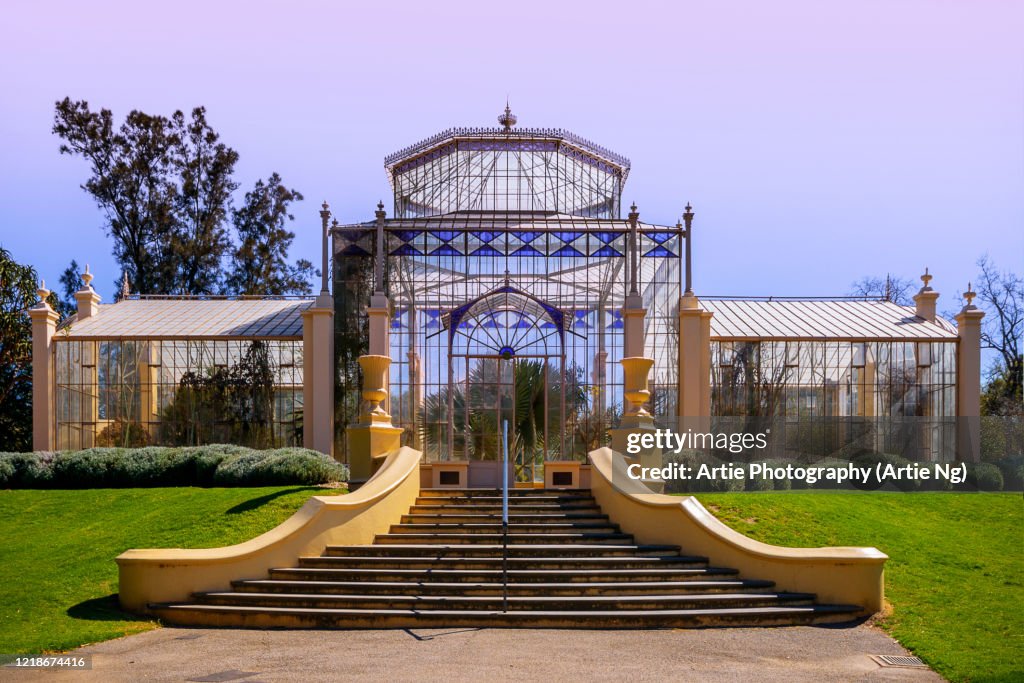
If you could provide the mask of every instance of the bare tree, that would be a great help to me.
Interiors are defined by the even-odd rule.
[[[988,314],[983,325],[982,334],[982,347],[994,350],[1000,355],[1002,364],[1006,368],[1019,367],[1021,360],[1021,337],[1024,332],[1024,278],[1009,271],[1000,272],[987,255],[980,258],[977,264],[980,270],[976,289],[980,305]]]
[[[901,277],[892,275],[887,273],[884,277],[865,277],[851,285],[851,295],[860,296],[880,299],[901,305],[911,305],[915,286],[912,281]]]

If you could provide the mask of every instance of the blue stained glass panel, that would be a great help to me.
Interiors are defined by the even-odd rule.
[[[532,246],[524,246],[512,252],[511,256],[532,256],[541,257],[545,255]]]
[[[657,244],[662,244],[676,236],[675,233],[663,232],[642,232],[643,235]]]
[[[432,256],[456,256],[461,255],[461,252],[449,245],[445,244],[433,250],[429,255]]]
[[[662,246],[659,246],[654,248],[643,254],[644,257],[676,257],[677,255],[669,250]]]
[[[609,246],[605,245],[593,252],[591,256],[606,257],[619,257],[624,255],[615,249]]]
[[[603,243],[605,244],[609,244],[619,237],[626,233],[610,232],[593,232],[589,234],[591,234]]]
[[[565,246],[551,254],[552,257],[580,257],[584,255],[581,252],[574,248],[570,246]]]

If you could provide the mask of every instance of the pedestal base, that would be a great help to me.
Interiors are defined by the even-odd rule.
[[[657,429],[651,416],[624,416],[621,421],[620,427],[607,430],[611,438],[612,449],[637,463],[643,468],[655,468],[663,466],[663,454],[661,449],[642,447],[643,434],[651,434],[651,441]],[[664,489],[664,481],[652,479],[641,479],[643,483],[655,493],[662,493]],[[630,446],[631,441],[634,445]]]
[[[403,429],[389,424],[358,424],[350,426],[346,429],[349,461],[349,489],[353,490],[368,480],[380,465],[388,454],[399,448]]]

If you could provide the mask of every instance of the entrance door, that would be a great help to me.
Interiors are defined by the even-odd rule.
[[[565,337],[569,319],[565,313],[541,300],[507,284],[441,316],[442,329],[447,331],[449,339],[447,406],[447,452],[458,458],[495,461],[501,459],[501,423],[508,419],[510,439],[510,459],[514,463],[517,481],[530,482],[543,480],[543,461],[550,459],[565,459],[573,439],[567,437],[567,413],[577,410],[584,400],[572,389],[572,409],[567,412],[565,352]]]
[[[561,388],[560,358],[540,356],[518,357],[507,355],[476,355],[466,357],[468,370],[460,393],[465,397],[460,428],[456,428],[456,449],[460,441],[466,450],[465,458],[476,460],[500,460],[502,456],[502,423],[507,420],[509,425],[509,457],[514,466],[516,482],[543,481],[543,461],[552,458],[561,459],[565,444],[564,399]]]

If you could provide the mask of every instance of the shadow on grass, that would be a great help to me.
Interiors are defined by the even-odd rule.
[[[69,608],[65,613],[72,618],[81,620],[100,621],[116,621],[139,622],[153,621],[152,618],[133,614],[123,611],[120,607],[117,593],[106,596],[92,599],[81,602]]]
[[[240,503],[227,510],[225,514],[238,514],[250,511],[258,508],[274,500],[279,497],[295,493],[306,491],[314,492],[324,490],[317,487],[304,486],[281,490],[272,493],[247,500]]]

